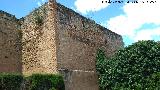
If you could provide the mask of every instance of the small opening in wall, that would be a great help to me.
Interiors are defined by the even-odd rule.
[[[5,56],[5,58],[8,58],[8,56]]]
[[[108,42],[107,40],[104,41],[106,45]]]

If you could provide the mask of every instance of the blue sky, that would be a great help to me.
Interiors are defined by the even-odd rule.
[[[58,0],[56,1],[72,9],[86,17],[90,18],[94,20],[98,23],[111,30],[123,36],[123,40],[124,40],[126,46],[131,44],[139,40],[152,40],[159,41],[160,39],[160,12],[159,14],[160,6],[160,1],[156,0],[153,1],[157,1],[154,3],[148,3],[144,0],[144,4],[143,2],[142,4],[143,0],[136,0],[139,2],[137,3],[127,3],[126,4],[127,0],[121,0],[125,2],[123,3],[102,3],[102,1],[109,1],[107,0]],[[18,18],[20,18],[26,15],[34,9],[42,4],[48,0],[13,0],[15,1],[7,0],[0,0],[0,10],[3,10],[14,15]],[[152,1],[153,0],[148,0],[148,1]],[[114,1],[116,0],[112,0],[110,1]]]

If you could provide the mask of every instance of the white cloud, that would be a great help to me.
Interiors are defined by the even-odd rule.
[[[144,24],[151,24],[160,25],[160,12],[159,14],[160,6],[160,1],[156,0],[157,3],[140,3],[136,4],[132,3],[126,4],[122,8],[125,14],[124,15],[120,15],[109,19],[106,26],[111,30],[121,35],[125,35],[130,37],[131,38],[136,41],[139,40],[149,40],[153,38],[151,37],[158,34],[159,35],[160,35],[159,30],[160,32],[160,27],[157,29],[150,29],[146,30],[140,29]],[[139,1],[141,0],[137,0]],[[158,33],[155,33],[156,32]]]
[[[134,41],[143,40],[151,40],[152,38],[152,36],[160,36],[160,26],[159,28],[153,29],[147,29],[139,31],[134,37]]]
[[[134,30],[138,27],[139,27],[139,24],[138,23],[134,23],[134,19],[128,19],[128,17],[123,15],[121,15],[110,19],[107,23],[107,27],[111,30],[121,35],[128,35],[133,36],[135,32]]]
[[[98,11],[105,8],[110,4],[106,3],[102,3],[102,1],[100,0],[76,0],[75,2],[76,10],[84,14],[87,14],[89,12],[93,12]]]

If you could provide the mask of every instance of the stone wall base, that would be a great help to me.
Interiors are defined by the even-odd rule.
[[[98,78],[96,72],[92,71],[75,70],[66,70],[64,69],[62,70],[62,69],[58,71],[63,75],[64,79],[65,86],[65,90],[99,90],[98,81],[97,83]]]

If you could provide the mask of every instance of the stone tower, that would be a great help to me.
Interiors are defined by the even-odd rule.
[[[56,2],[56,0],[49,0],[49,2],[36,9],[24,18],[18,19],[10,18],[9,16],[5,17],[6,14],[0,14],[0,15],[4,17],[0,17],[0,35],[2,34],[2,37],[0,36],[0,39],[3,43],[0,42],[0,61],[1,59],[0,66],[0,71],[5,72],[17,72],[21,73],[25,75],[30,75],[34,73],[50,73],[54,74],[56,73],[60,73],[64,76],[65,86],[65,90],[98,90],[98,79],[95,66],[96,60],[96,55],[97,49],[101,48],[105,50],[106,55],[109,56],[113,55],[115,51],[123,46],[122,37],[119,35],[97,24],[92,20],[88,19],[68,8]],[[7,37],[10,43],[4,45],[11,45],[6,48],[1,46],[8,42],[4,39]],[[7,60],[12,60],[9,62],[3,63],[4,57]],[[3,24],[4,20],[7,24],[8,28],[5,28]],[[7,65],[17,66],[12,68]],[[13,61],[15,63],[10,63]],[[11,59],[13,56],[13,60]],[[12,21],[5,21],[10,20]]]

